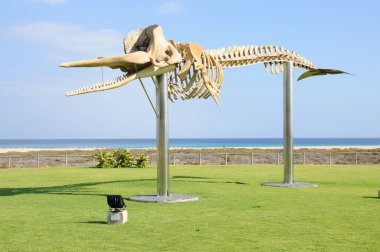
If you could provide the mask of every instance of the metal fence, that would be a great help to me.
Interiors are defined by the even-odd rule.
[[[36,168],[45,167],[84,167],[95,166],[96,162],[91,155],[39,155],[35,156],[0,156],[0,167],[3,168],[29,167],[38,167]]]
[[[204,153],[201,152],[197,153],[174,153],[170,155],[170,163],[174,165],[222,165],[243,164],[248,165],[271,164],[276,164],[278,165],[283,164],[283,156],[282,152],[270,153],[270,152],[232,153],[227,152],[219,153]],[[320,164],[331,165],[335,164],[340,165],[380,165],[380,152],[314,152],[307,151],[303,152],[298,152],[294,153],[294,164]]]
[[[202,151],[196,152],[191,152],[187,151],[183,152],[178,151],[176,152],[171,152],[169,156],[169,161],[171,165],[224,165],[243,164],[248,165],[271,164],[282,164],[283,160],[282,152],[217,152]],[[28,167],[35,167],[39,168],[46,167],[91,167],[96,165],[96,160],[90,155],[40,155],[32,156],[0,156],[0,168]],[[331,151],[329,152],[315,151],[294,152],[294,163],[297,164],[352,165],[380,165],[380,152],[343,152],[341,151],[337,152]],[[156,156],[153,151],[150,153],[133,153],[136,155],[146,155],[149,160],[149,164],[156,165]]]

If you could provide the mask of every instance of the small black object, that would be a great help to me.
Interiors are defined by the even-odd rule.
[[[118,212],[123,210],[126,205],[121,195],[107,195],[107,202],[111,210],[114,211]]]

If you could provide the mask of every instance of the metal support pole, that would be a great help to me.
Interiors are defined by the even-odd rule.
[[[303,155],[303,164],[307,163],[306,162],[306,154],[304,150]]]
[[[332,154],[330,150],[329,155],[329,164],[331,167],[332,163]]]
[[[151,159],[148,153],[146,155],[149,165],[153,164],[152,163]]]
[[[283,86],[284,86],[283,95],[284,109],[283,114],[284,112],[283,118],[284,122],[283,131],[284,129],[283,135],[284,141],[283,139],[284,149],[283,157],[284,159],[284,183],[293,184],[294,180],[293,179],[293,125],[293,118],[292,114],[293,110],[292,91],[292,73],[293,67],[292,62],[287,62],[284,65]]]
[[[68,156],[66,153],[65,158],[65,167],[69,166],[68,165]]]
[[[251,152],[251,165],[255,164],[254,163],[254,154],[255,153]]]
[[[287,187],[313,187],[317,185],[310,183],[298,182],[294,182],[294,171],[293,167],[294,161],[293,138],[293,118],[292,111],[293,113],[292,86],[292,80],[293,62],[285,62],[284,66],[283,85],[283,154],[284,174],[284,178],[283,182],[266,182],[261,184],[264,186]]]
[[[359,152],[355,151],[355,165],[358,165],[358,153]]]
[[[156,123],[156,130],[157,152],[157,196],[169,196],[169,156],[168,139],[169,141],[168,132],[168,86],[166,77],[166,73],[161,75],[157,76],[156,103],[156,109],[158,113]]]
[[[228,155],[226,151],[225,154],[225,165],[228,165],[228,159],[227,155]]]
[[[40,166],[40,157],[41,156],[37,155],[37,168],[41,167]]]
[[[142,81],[140,77],[139,79],[140,83],[143,89],[145,94],[146,94],[146,96],[148,99],[152,108],[156,115],[157,117],[158,115],[158,114],[155,107],[154,106],[152,100],[151,100],[149,95],[145,87],[145,86]],[[156,87],[157,89],[157,86]]]

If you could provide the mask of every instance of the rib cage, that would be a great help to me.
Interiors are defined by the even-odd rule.
[[[202,98],[206,99],[211,96],[219,106],[221,99],[221,94],[220,90],[223,79],[223,72],[222,67],[217,60],[204,50],[200,51],[200,63],[195,59],[193,59],[185,77],[183,79],[178,73],[186,67],[186,61],[190,60],[185,58],[188,57],[185,51],[179,50],[185,60],[179,64],[174,71],[168,73],[169,99],[173,101],[181,98],[182,100],[196,98]],[[178,49],[181,45],[187,47],[187,43],[178,43]]]
[[[271,73],[278,73],[283,70],[283,63],[289,61],[293,62],[294,68],[303,68],[308,70],[317,69],[315,65],[310,61],[301,56],[293,51],[286,50],[282,47],[276,46],[256,46],[253,45],[249,46],[236,46],[225,48],[210,50],[205,51],[215,58],[221,65],[224,68],[240,67],[253,64],[259,63],[263,63],[267,73],[270,66],[271,70]]]

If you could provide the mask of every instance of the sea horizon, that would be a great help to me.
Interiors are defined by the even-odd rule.
[[[156,138],[104,138],[92,139],[88,139],[0,139],[0,148],[36,148],[40,149],[63,148],[156,148]],[[226,148],[231,147],[236,148],[240,147],[245,148],[249,147],[264,148],[275,148],[283,146],[283,138],[172,138],[168,140],[170,148]],[[351,147],[360,146],[380,146],[380,138],[294,138],[294,147],[325,146]]]

